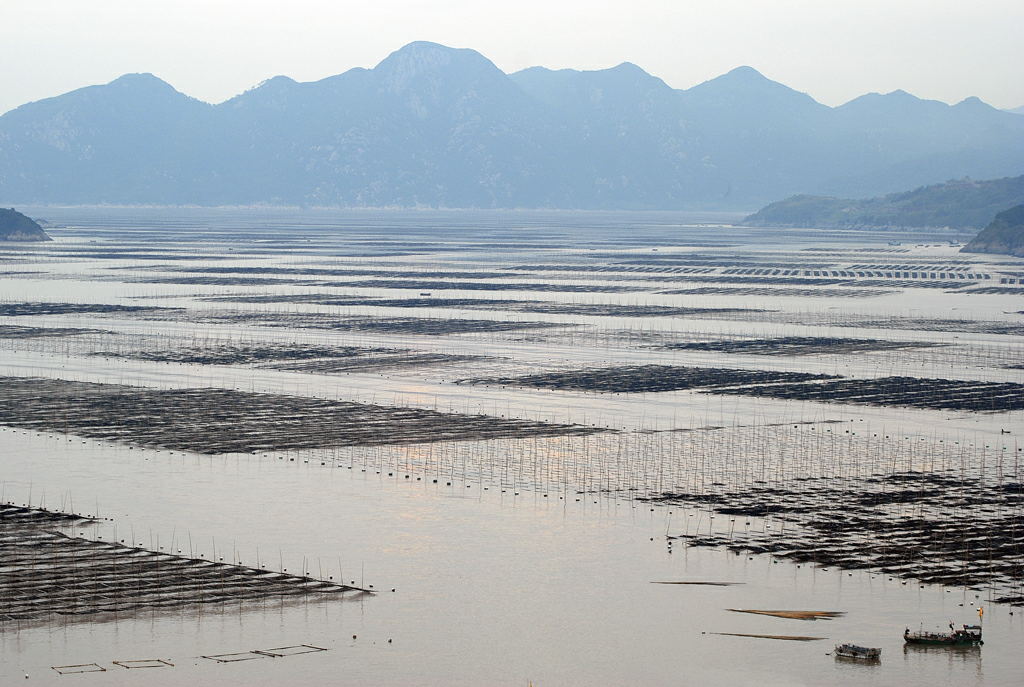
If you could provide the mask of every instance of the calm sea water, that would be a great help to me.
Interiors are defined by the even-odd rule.
[[[476,474],[455,472],[435,485],[419,462],[390,477],[345,461],[361,451],[211,456],[121,446],[7,428],[0,432],[2,499],[100,515],[111,520],[78,530],[87,536],[133,540],[145,546],[241,560],[372,584],[379,593],[335,599],[203,607],[118,618],[95,618],[0,630],[0,683],[63,684],[227,685],[330,684],[413,685],[851,685],[1018,684],[1024,669],[1017,648],[1024,639],[1024,610],[988,603],[985,592],[917,585],[871,571],[846,572],[721,551],[666,545],[665,536],[706,526],[706,513],[650,505],[622,497],[578,493],[572,484],[515,492]],[[291,293],[359,294],[409,298],[420,291],[315,285],[230,286],[147,284],[134,279],[171,273],[142,267],[308,266],[435,271],[586,262],[585,251],[756,256],[762,261],[804,259],[815,237],[801,231],[773,236],[771,245],[752,233],[700,226],[723,218],[581,213],[372,213],[39,209],[33,213],[81,228],[56,232],[54,245],[5,252],[3,270],[40,272],[4,278],[0,299],[221,307],[197,296]],[[1,343],[0,373],[157,386],[217,386],[616,426],[630,434],[641,430],[835,419],[912,436],[1001,445],[1024,430],[1021,413],[981,415],[708,397],[691,391],[617,397],[451,385],[456,370],[437,368],[330,376],[253,369],[104,360],[83,355],[87,346],[56,339]],[[842,367],[848,374],[911,373],[1020,381],[1020,373],[976,362],[954,370],[949,358],[886,354],[802,359],[653,351],[587,332],[629,329],[633,332],[807,334],[821,328],[776,323],[690,318],[612,318],[516,314],[515,318],[577,324],[584,333],[530,341],[503,335],[382,335],[81,316],[0,317],[0,324],[90,326],[113,332],[111,338],[154,349],[198,341],[258,340],[395,346],[511,358],[508,368],[653,362],[832,371]],[[620,293],[444,291],[444,296],[537,299],[557,302],[759,307],[838,318],[857,314],[1018,321],[1019,297],[946,294],[942,290],[906,289],[872,299],[664,295],[655,290]],[[985,646],[967,651],[904,650],[902,628],[974,621],[978,604],[985,604]],[[1021,342],[1013,337],[957,332],[900,331],[899,336],[974,346],[971,350],[1012,355]],[[220,664],[201,656],[303,644],[329,651]],[[196,254],[190,261],[93,259],[81,251],[127,248]],[[837,610],[841,618],[809,622],[731,613],[730,608]],[[839,641],[882,647],[878,666],[844,662],[828,654]],[[909,237],[907,264],[951,259],[956,249]],[[829,234],[827,246],[889,250],[890,236]],[[409,309],[362,306],[320,309],[341,314],[422,316]],[[51,666],[97,662],[106,672],[61,676]],[[174,667],[125,670],[112,662],[159,657]],[[428,315],[502,319],[508,313],[431,309]],[[801,643],[716,634],[810,635],[824,639]],[[893,337],[894,331],[830,328],[833,335]],[[652,585],[652,581],[736,581],[734,586]],[[579,456],[595,463],[578,475],[608,469],[597,449]],[[317,306],[259,305],[260,310],[315,311]],[[648,288],[653,283],[625,275],[610,283]],[[545,273],[505,281],[544,282]]]

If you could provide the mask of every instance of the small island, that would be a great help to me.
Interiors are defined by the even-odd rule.
[[[37,222],[12,208],[0,208],[0,241],[51,241],[52,239]]]
[[[757,226],[854,229],[859,228],[949,228],[958,230],[981,229],[998,211],[1024,202],[1024,174],[1022,176],[980,181],[960,179],[875,198],[852,199],[807,195],[797,195],[770,204],[743,220],[744,225]]]
[[[1024,205],[1017,205],[996,215],[994,219],[971,241],[960,252],[973,253],[984,253],[1009,255],[1019,257],[1024,257]]]

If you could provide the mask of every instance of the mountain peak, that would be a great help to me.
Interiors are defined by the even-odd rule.
[[[939,101],[922,99],[902,89],[897,89],[884,94],[873,92],[862,95],[836,108],[839,111],[849,113],[873,113],[878,116],[908,116],[912,112],[927,112],[938,113],[950,109],[947,104]]]
[[[413,41],[392,52],[391,56],[403,54],[408,55],[439,52],[444,53],[451,53],[458,52],[460,49],[447,46],[431,41],[420,40],[418,41]]]
[[[634,63],[625,61],[607,70],[610,71],[625,73],[630,73],[645,76],[651,76],[649,73]]]
[[[739,66],[722,75],[692,87],[684,92],[690,96],[703,99],[709,98],[720,105],[726,105],[730,107],[765,106],[768,101],[778,103],[784,102],[801,103],[806,106],[825,108],[810,96],[766,77],[751,66]]]
[[[297,82],[293,79],[284,75],[277,75],[262,82],[259,86],[284,87],[295,85]]]
[[[731,70],[719,78],[723,78],[735,81],[741,80],[750,82],[761,81],[770,81],[765,76],[756,69],[750,66],[742,65]]]
[[[726,73],[697,85],[688,90],[694,91],[715,90],[729,91],[740,90],[755,90],[759,92],[765,92],[769,90],[785,91],[794,93],[798,92],[782,84],[769,79],[753,67],[745,66],[739,66]]]
[[[909,92],[902,89],[897,89],[885,94],[882,96],[891,99],[914,100],[921,100]],[[869,94],[873,96],[877,94]]]
[[[295,87],[299,85],[297,81],[287,76],[277,75],[261,82],[255,86],[238,95],[234,96],[223,103],[238,106],[245,103],[258,102],[266,104],[271,103],[278,105],[284,104],[285,100]]]
[[[154,90],[167,90],[176,91],[173,86],[151,73],[126,73],[108,83],[107,86],[122,87],[126,87],[135,89],[144,88]]]
[[[375,71],[387,72],[402,71],[411,69],[417,71],[432,71],[452,65],[473,65],[479,67],[487,67],[497,70],[493,63],[475,50],[464,48],[454,48],[427,41],[417,41],[408,44],[390,54],[375,67]]]
[[[663,88],[669,91],[669,87],[665,84],[663,80],[651,74],[632,62],[624,62],[605,71],[616,76],[621,80],[651,87]]]
[[[87,87],[74,92],[89,94],[89,97],[107,97],[131,102],[141,99],[154,99],[149,102],[169,102],[173,100],[186,100],[198,103],[198,100],[180,92],[170,84],[151,73],[126,73],[104,85]]]
[[[490,60],[473,49],[454,48],[426,41],[418,41],[409,44],[392,53],[377,65],[373,71],[379,74],[386,90],[397,93],[407,91],[415,82],[425,79],[436,79],[442,75],[453,80],[474,80],[483,77],[506,77]]]
[[[953,106],[954,107],[963,110],[973,110],[977,111],[984,110],[996,110],[976,96],[969,96]]]

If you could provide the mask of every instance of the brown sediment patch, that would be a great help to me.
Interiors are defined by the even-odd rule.
[[[752,638],[759,638],[776,640],[797,641],[814,641],[828,639],[825,637],[799,636],[777,635],[742,633],[716,632],[711,632],[710,634],[725,636],[730,636]]]
[[[789,619],[808,620],[829,619],[843,616],[846,612],[836,611],[815,611],[793,610],[768,610],[746,609],[737,609],[729,608],[728,610],[734,612],[762,615]]]
[[[697,581],[652,581],[651,584],[674,585],[685,585],[708,586],[733,586],[745,584],[746,583],[734,582]]]

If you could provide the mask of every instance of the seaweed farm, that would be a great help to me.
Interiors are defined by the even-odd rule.
[[[48,303],[44,302],[7,302],[0,304],[0,316],[7,317],[47,315],[79,314],[150,313],[168,309],[154,307],[111,304]]]
[[[445,439],[475,440],[506,437],[545,436],[595,433],[596,428],[444,413],[418,408],[399,408],[290,396],[248,393],[222,389],[154,389],[25,377],[0,378],[0,424],[37,430],[60,431],[97,439],[206,454],[291,450],[320,447],[434,442]]]
[[[64,533],[60,529],[81,519],[62,513],[0,504],[0,551],[3,564],[0,573],[0,597],[3,601],[3,610],[0,614],[0,627],[22,627],[47,621],[100,614],[131,615],[146,610],[253,600],[362,591],[339,583],[194,557],[148,550],[134,545],[88,539]]]
[[[128,349],[119,351],[96,351],[89,354],[109,358],[124,358],[155,362],[168,362],[188,364],[219,365],[273,363],[284,361],[305,361],[313,359],[328,359],[360,357],[382,353],[399,353],[397,350],[354,346],[323,346],[286,344],[282,345],[222,343],[218,342],[207,345],[194,345],[171,350]]]
[[[1024,486],[1019,482],[977,475],[965,476],[954,470],[947,472],[909,472],[853,478],[810,478],[784,486],[752,486],[745,491],[696,494],[666,494],[655,497],[660,503],[700,504],[729,519],[729,533],[677,535],[689,545],[723,547],[735,552],[752,552],[849,570],[869,569],[930,584],[957,585],[988,590],[994,603],[1024,604],[1024,505]],[[771,518],[775,529],[750,528],[749,517]],[[741,527],[736,525],[737,519],[748,521]],[[1019,472],[1014,472],[1011,479],[1019,479]]]
[[[782,384],[767,386],[751,386],[726,389],[713,389],[712,393],[753,395],[785,399],[793,399],[886,406],[904,406],[920,408],[998,412],[1024,409],[1024,384],[902,377],[884,377],[876,379],[838,380],[813,385],[797,384]]]
[[[472,309],[571,315],[639,317],[707,316],[762,312],[758,309],[736,308],[716,308],[625,305],[619,304],[575,303],[557,303],[503,299],[455,298],[426,298],[386,299],[377,297],[333,296],[314,294],[279,294],[281,295],[258,296],[214,297],[209,300],[220,302],[249,303],[299,303],[338,306],[367,306],[409,308],[447,308]]]
[[[570,685],[617,684],[1016,684],[1024,629],[1024,285],[1024,260],[957,252],[964,237],[952,231],[765,229],[733,226],[734,216],[707,213],[48,207],[28,210],[47,221],[52,243],[4,245],[0,333],[0,683],[204,684]],[[986,645],[966,652],[903,651],[903,629],[977,623],[982,610]],[[883,648],[882,662],[848,665],[826,654],[840,642]]]
[[[77,336],[83,334],[87,334],[98,333],[98,330],[81,328],[75,328],[67,327],[63,328],[45,327],[28,327],[13,325],[0,326],[0,339],[20,339],[50,337],[58,337]]]
[[[192,321],[198,320],[213,324],[226,323],[255,326],[330,330],[334,331],[434,335],[486,333],[503,332],[530,329],[542,329],[562,326],[555,323],[542,322],[414,317],[380,317],[358,316],[341,317],[319,313],[293,313],[247,312],[235,311],[213,312],[208,311],[199,313],[175,313],[169,317],[159,315],[145,315],[146,319],[153,320],[187,318]]]
[[[711,391],[732,387],[755,390],[761,385],[827,379],[828,375],[805,373],[755,371],[721,368],[685,367],[657,365],[623,366],[590,370],[558,372],[520,377],[464,380],[469,383],[478,384],[520,386],[547,389],[555,389],[618,393],[639,393],[699,389]]]
[[[872,351],[897,350],[912,348],[925,348],[942,345],[937,343],[904,341],[891,341],[875,339],[859,339],[828,337],[780,337],[769,339],[740,339],[709,341],[668,343],[662,346],[667,349],[749,354],[762,355],[794,355],[839,354]]]

